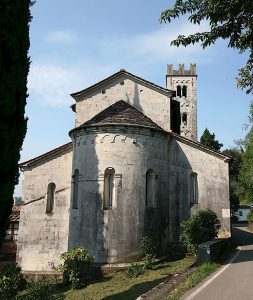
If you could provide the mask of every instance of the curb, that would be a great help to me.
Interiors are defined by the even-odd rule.
[[[142,300],[146,299],[151,300],[160,300],[168,296],[169,293],[173,290],[180,284],[184,282],[188,277],[190,275],[198,268],[193,264],[187,268],[182,272],[178,274],[176,274],[172,277],[168,279],[166,279],[162,282],[147,292],[139,296],[136,300]]]

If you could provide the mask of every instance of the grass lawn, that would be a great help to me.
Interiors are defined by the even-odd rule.
[[[124,272],[125,271],[120,271],[110,276],[107,276],[102,280],[100,282],[92,283],[80,290],[71,290],[64,293],[64,299],[72,300],[77,299],[89,299],[96,300],[94,299],[114,300],[121,299],[127,300],[136,299],[140,295],[146,292],[161,282],[167,277],[183,271],[187,267],[191,265],[194,261],[194,258],[190,257],[189,257],[173,262],[164,262],[159,264],[154,267],[154,270],[149,270],[141,276],[132,279],[127,277]]]
[[[167,278],[181,272],[195,261],[193,257],[187,257],[185,258],[171,262],[163,262],[154,266],[153,270],[148,270],[142,275],[136,278],[129,278],[126,276],[124,271],[119,271],[113,274],[107,275],[101,280],[92,282],[80,290],[69,290],[54,287],[53,291],[54,297],[51,299],[57,299],[78,300],[82,299],[93,300],[101,299],[106,300],[114,300],[121,299],[134,300],[140,295],[146,292]],[[22,300],[22,297],[18,298]]]
[[[179,300],[185,292],[191,289],[206,278],[208,276],[217,270],[221,267],[221,264],[219,264],[211,262],[212,263],[206,263],[202,265],[192,274],[187,278],[186,282],[181,285],[177,288],[171,292],[170,296],[168,296],[167,300]]]

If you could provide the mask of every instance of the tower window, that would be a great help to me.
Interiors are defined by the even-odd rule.
[[[114,181],[115,169],[113,168],[108,168],[105,170],[104,183],[104,207],[105,209],[109,209],[113,207],[114,201]]]
[[[182,121],[183,125],[185,125],[186,127],[187,123],[187,115],[188,114],[184,113],[182,115]]]
[[[190,201],[193,205],[194,204],[198,203],[198,188],[197,173],[192,173],[190,176],[190,189],[191,187],[190,196]]]
[[[182,95],[183,97],[187,98],[187,86],[183,86],[182,91]]]
[[[47,213],[52,213],[54,208],[54,203],[55,191],[56,187],[55,183],[52,182],[48,184],[47,195],[46,214]]]
[[[146,207],[154,207],[155,205],[155,175],[154,171],[150,169],[146,173]]]
[[[80,170],[76,169],[73,176],[73,202],[72,207],[73,209],[77,209],[78,207],[78,186],[79,182],[78,184],[79,178],[79,171]]]
[[[177,96],[180,97],[181,97],[181,93],[182,91],[181,86],[178,85],[177,88]]]

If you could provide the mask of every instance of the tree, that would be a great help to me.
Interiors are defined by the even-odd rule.
[[[242,164],[239,175],[239,180],[241,188],[240,191],[243,202],[248,203],[253,203],[253,128],[252,126],[249,132],[246,137],[246,143],[245,150],[242,155]]]
[[[253,9],[253,0],[176,0],[176,1],[172,8],[162,12],[160,21],[165,23],[184,15],[189,14],[188,20],[192,23],[199,24],[203,21],[209,20],[210,30],[206,32],[198,32],[189,36],[179,35],[176,40],[172,41],[171,44],[178,46],[182,45],[185,46],[199,42],[203,48],[215,43],[218,38],[228,39],[228,47],[238,49],[240,53],[247,51],[249,53],[249,57],[245,66],[239,70],[239,75],[237,79],[237,86],[243,89],[246,89],[246,93],[253,93]]]
[[[218,152],[223,145],[224,144],[217,142],[219,141],[215,139],[215,133],[211,134],[207,128],[206,128],[203,133],[200,139],[200,143]]]
[[[236,148],[230,148],[232,149],[227,149],[222,152],[222,153],[231,157],[233,157],[232,158],[229,163],[229,169],[230,189],[230,203],[231,215],[233,216],[238,210],[240,202],[240,189],[239,176],[240,170],[242,163],[242,151]]]
[[[29,42],[29,23],[31,20],[30,7],[33,3],[29,0],[2,0],[0,6],[0,100],[0,192],[0,239],[4,236],[12,206],[14,187],[17,184],[19,175],[18,164],[20,157],[19,153],[26,133],[27,124],[27,120],[24,115],[27,95],[27,79],[30,61],[28,56]]]

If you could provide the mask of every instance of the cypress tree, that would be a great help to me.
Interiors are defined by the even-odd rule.
[[[215,133],[211,134],[207,128],[206,128],[203,133],[200,139],[200,143],[214,150],[219,151],[220,151],[220,149],[223,145],[224,144],[217,142],[219,141],[215,139]]]
[[[0,240],[4,237],[13,202],[13,197],[14,187],[18,182],[19,173],[18,166],[18,162],[20,158],[20,152],[26,132],[27,126],[27,120],[25,117],[25,109],[27,94],[27,79],[30,61],[28,53],[30,43],[29,38],[29,24],[31,20],[30,8],[32,4],[31,0],[1,0],[0,5]]]

